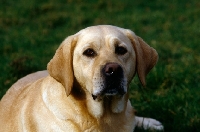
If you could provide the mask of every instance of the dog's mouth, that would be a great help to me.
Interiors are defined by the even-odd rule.
[[[96,100],[101,100],[106,96],[116,96],[117,95],[122,96],[127,92],[124,90],[119,90],[121,91],[114,89],[108,89],[98,94],[92,94],[92,98],[95,100],[98,99]]]
[[[115,89],[107,89],[103,92],[105,92],[104,95],[109,96],[111,96],[119,94],[119,91]]]
[[[104,85],[99,92],[95,93],[92,94],[93,99],[96,100],[96,99],[99,100],[103,99],[103,97],[108,96],[113,96],[117,95],[122,96],[126,93],[126,82],[124,78],[124,75],[122,67],[116,63],[107,63],[102,69],[101,73],[102,73]]]

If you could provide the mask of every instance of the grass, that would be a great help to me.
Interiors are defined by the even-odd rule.
[[[133,30],[138,35],[142,37],[146,42],[157,50],[159,54],[159,60],[156,66],[147,77],[147,88],[142,88],[136,76],[131,85],[131,93],[130,97],[133,105],[138,111],[139,116],[151,117],[157,119],[162,122],[165,128],[165,132],[196,132],[200,131],[200,67],[199,69],[200,61],[200,16],[200,2],[197,0],[190,1],[184,0],[174,0],[164,1],[160,0],[144,1],[146,0],[135,1],[127,0],[119,1],[109,0],[111,1],[101,0],[97,1],[91,0],[84,2],[80,0],[31,0],[20,0],[16,1],[12,0],[0,0],[0,45],[0,97],[2,97],[10,86],[19,78],[29,73],[40,70],[46,69],[46,65],[55,53],[55,51],[64,38],[88,26],[102,24],[109,24]],[[137,129],[136,131],[145,131]]]

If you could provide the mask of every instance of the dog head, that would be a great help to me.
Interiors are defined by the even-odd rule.
[[[118,113],[124,110],[125,108],[124,104],[126,103],[127,99],[125,96],[128,90],[128,85],[131,81],[136,72],[137,72],[140,80],[143,85],[145,85],[145,78],[148,73],[153,67],[156,63],[158,58],[157,52],[143,41],[140,37],[136,36],[131,30],[123,29],[118,27],[106,25],[99,26],[95,26],[87,28],[82,30],[76,34],[65,39],[54,55],[53,59],[49,62],[48,67],[49,74],[63,85],[66,89],[66,93],[69,95],[73,87],[75,81],[88,96],[97,102],[102,102],[105,96],[113,97],[111,108],[113,112]]]

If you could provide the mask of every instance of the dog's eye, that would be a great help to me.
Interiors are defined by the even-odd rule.
[[[83,55],[87,56],[88,57],[92,57],[96,56],[96,53],[93,49],[89,48],[90,49],[86,49],[83,53]]]
[[[127,53],[127,49],[121,46],[117,46],[115,49],[115,53],[119,55],[125,55],[123,54]]]

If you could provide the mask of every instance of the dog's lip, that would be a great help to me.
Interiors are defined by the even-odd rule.
[[[98,97],[98,95],[96,95],[92,94],[93,101],[94,99],[95,101]]]

